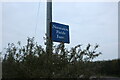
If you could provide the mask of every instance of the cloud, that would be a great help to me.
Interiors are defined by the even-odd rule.
[[[117,42],[117,36],[118,38],[117,31],[117,19],[118,15],[117,10],[117,3],[111,3],[107,2],[107,3],[102,2],[100,3],[94,2],[70,3],[62,3],[55,2],[57,3],[53,3],[53,21],[56,22],[69,25],[70,29],[70,44],[65,47],[69,47],[68,48],[78,44],[85,44],[89,43],[93,44],[97,43],[101,46],[100,50],[104,52],[103,56],[100,58],[103,59],[116,58],[117,52],[116,53],[117,47],[114,47],[115,43],[114,45],[110,44],[113,43]],[[14,42],[19,40],[21,41],[25,41],[28,35],[29,36],[34,36],[35,32],[36,22],[37,24],[36,34],[37,38],[36,39],[39,44],[44,43],[43,36],[45,35],[46,29],[46,10],[45,3],[40,3],[40,10],[39,14],[37,17],[38,4],[39,3],[4,3],[3,8],[3,24],[4,28],[3,31],[5,43],[3,44],[5,45],[9,42]],[[111,54],[109,57],[105,54],[109,54],[107,53]],[[38,17],[38,24],[37,22],[37,18]]]
[[[0,52],[2,49],[2,3],[0,3]]]

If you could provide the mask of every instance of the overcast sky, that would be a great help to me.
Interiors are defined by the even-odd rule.
[[[103,53],[95,60],[103,60],[114,59],[118,58],[118,3],[116,2],[73,2],[54,2],[53,5],[53,13],[52,17],[54,22],[62,23],[65,24],[69,25],[70,31],[70,44],[66,44],[66,47],[70,49],[72,47],[79,44],[83,44],[85,46],[89,43],[93,45],[97,44],[96,43],[100,45],[98,51],[100,51]],[[0,10],[0,15],[2,12],[2,20],[0,20],[0,21],[2,24],[2,32],[0,36],[2,36],[2,46],[3,48],[7,47],[7,44],[10,43],[16,43],[19,41],[21,41],[23,45],[25,45],[27,37],[31,37],[35,36],[36,37],[35,40],[36,41],[40,44],[45,47],[44,44],[43,36],[45,36],[46,28],[46,3],[42,2],[18,2],[20,3],[15,2],[11,2],[9,3],[5,3],[1,4],[0,2],[0,7],[2,4],[2,8]],[[38,6],[39,8],[39,13],[37,16],[38,10]],[[37,28],[36,26],[37,23]],[[40,3],[40,7],[39,5]],[[1,44],[0,46],[1,48]]]

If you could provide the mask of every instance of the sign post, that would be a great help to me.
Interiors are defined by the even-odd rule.
[[[52,22],[52,0],[47,0],[47,22],[46,33],[47,31],[46,36],[46,52],[49,54],[53,53],[52,52],[52,41],[66,43],[70,43],[69,36],[69,26],[67,25],[62,24],[58,23]]]
[[[52,15],[52,0],[47,0],[47,22],[46,26],[47,25],[46,30],[47,34],[46,32],[47,39],[46,44],[46,52],[50,54],[52,53],[52,46],[51,33],[51,29]]]

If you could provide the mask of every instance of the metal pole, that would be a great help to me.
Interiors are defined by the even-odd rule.
[[[52,53],[52,46],[51,33],[51,29],[52,15],[52,0],[47,0],[47,26],[46,30],[47,34],[46,33],[47,37],[47,41],[46,44],[47,42],[46,47],[46,52],[50,54]]]

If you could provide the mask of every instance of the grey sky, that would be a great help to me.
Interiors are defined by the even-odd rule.
[[[0,3],[0,52],[2,49],[2,44],[1,46],[2,42],[2,3]],[[2,77],[2,63],[0,62],[0,80]],[[1,54],[0,56],[0,60],[1,62]]]
[[[64,2],[54,2],[53,5],[53,21],[69,25],[70,29],[70,44],[66,44],[66,47],[70,49],[70,47],[74,46],[78,44],[82,44],[85,46],[89,43],[93,44],[91,45],[99,44],[100,46],[98,50],[99,52],[100,50],[103,54],[97,58],[96,59],[96,60],[100,60],[113,59],[118,58],[118,7],[117,2],[80,2],[74,3]],[[10,3],[3,3],[2,8],[3,9],[2,12],[3,13],[2,18],[3,30],[2,28],[3,38],[3,47],[6,47],[8,42],[13,43],[17,43],[17,41],[22,41],[23,45],[24,45],[28,36],[31,37],[36,36],[36,41],[43,46],[44,44],[43,36],[45,35],[46,29],[46,4],[44,3],[40,3],[39,15],[37,17],[37,12],[39,3],[32,2],[30,3],[31,2],[24,3],[26,2],[20,3],[21,2],[18,3],[12,2]],[[35,31],[35,26],[36,28],[36,32]],[[36,27],[36,23],[37,23],[37,27]],[[0,46],[1,48],[1,44]]]

